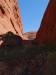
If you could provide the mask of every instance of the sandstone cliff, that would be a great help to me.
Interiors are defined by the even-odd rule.
[[[36,32],[25,32],[27,33],[23,33],[23,37],[25,37],[29,39],[27,40],[34,40],[36,37]]]
[[[13,32],[14,34],[21,35],[23,31],[22,26],[21,17],[20,16],[20,12],[18,8],[18,0],[0,0],[0,35],[3,34],[7,33],[9,31]]]
[[[50,1],[47,8],[45,13],[43,17],[43,19],[41,23],[41,25],[38,32],[37,33],[37,41],[40,43],[52,43],[50,42],[55,43],[56,43],[56,0],[50,0]]]

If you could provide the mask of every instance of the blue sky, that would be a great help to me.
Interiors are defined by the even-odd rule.
[[[23,28],[24,32],[37,31],[39,29],[43,15],[48,4],[49,0],[18,0],[19,5],[22,19]]]

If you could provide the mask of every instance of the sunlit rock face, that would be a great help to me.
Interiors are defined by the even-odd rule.
[[[56,0],[50,0],[50,1],[44,15],[43,18],[39,31],[37,32],[37,36],[36,37],[38,42],[41,43],[52,43],[50,42],[55,43],[56,43]]]
[[[27,40],[34,40],[36,37],[36,32],[25,32],[27,33],[23,33],[23,36],[27,38],[29,39]]]
[[[20,10],[18,6],[18,0],[0,0],[0,35],[7,35],[9,31],[10,32],[13,33],[13,34],[18,36],[19,37],[19,36],[24,40],[29,40],[25,37],[23,37],[23,31],[21,19],[20,12]],[[4,40],[1,40],[1,36],[0,38],[0,45],[4,42],[4,44],[5,44]],[[7,43],[6,41],[6,44],[10,43],[10,44],[12,43],[8,41]],[[16,41],[15,38],[14,41]],[[8,35],[8,37],[9,37],[9,36]],[[7,38],[7,37],[6,36],[6,38]],[[13,39],[13,38],[12,37],[12,39]],[[20,40],[21,39],[19,39],[19,40]],[[23,41],[22,40],[22,42],[23,42]]]
[[[10,31],[14,33],[15,34],[20,35],[18,34],[22,34],[23,29],[22,28],[22,24],[21,20],[20,13],[18,6],[18,0],[0,0],[0,34],[4,34]]]

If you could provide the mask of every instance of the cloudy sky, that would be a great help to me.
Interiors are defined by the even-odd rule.
[[[19,5],[22,18],[22,20],[23,28],[24,32],[37,31],[40,26],[43,15],[48,4],[49,0],[18,0],[18,3]]]

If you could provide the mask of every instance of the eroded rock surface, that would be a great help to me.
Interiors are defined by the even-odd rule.
[[[9,31],[13,32],[15,34],[19,34],[17,35],[22,34],[23,30],[22,28],[22,24],[21,20],[20,13],[18,6],[18,0],[0,0],[0,34],[4,34],[8,32]]]
[[[37,41],[40,43],[56,43],[56,0],[50,0],[49,4],[43,17],[43,18],[39,31],[37,33]]]
[[[36,37],[36,32],[25,32],[27,33],[23,33],[23,36],[27,38],[29,39],[27,40],[34,40]]]

